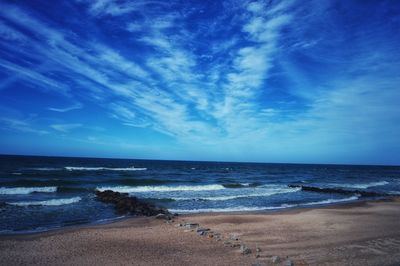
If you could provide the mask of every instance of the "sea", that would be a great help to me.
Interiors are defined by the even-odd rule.
[[[83,158],[23,156],[0,156],[0,234],[14,234],[45,231],[64,227],[91,224],[107,223],[129,217],[116,214],[113,206],[96,200],[95,191],[111,190],[126,193],[180,214],[210,212],[274,211],[292,208],[306,208],[373,199],[379,197],[362,197],[357,191],[368,191],[391,195],[400,195],[400,166],[323,165],[319,164],[292,164],[179,161]],[[347,193],[331,193],[302,190],[301,185],[322,188],[336,188]]]

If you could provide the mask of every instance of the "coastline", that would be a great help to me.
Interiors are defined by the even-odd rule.
[[[400,233],[398,229],[400,218],[400,197],[337,204],[329,206],[298,208],[265,212],[207,213],[191,214],[178,216],[172,224],[149,217],[145,218],[129,218],[105,224],[77,226],[36,233],[0,236],[0,257],[4,265],[27,264],[53,265],[92,264],[174,265],[250,265],[256,263],[271,264],[272,256],[278,256],[282,259],[275,265],[284,265],[287,256],[296,265],[393,265],[400,263]],[[176,226],[185,222],[196,223],[213,231],[215,235],[220,234],[220,237],[209,238]],[[240,243],[249,248],[252,252],[243,256],[240,251]],[[230,239],[231,234],[238,236],[238,241]]]

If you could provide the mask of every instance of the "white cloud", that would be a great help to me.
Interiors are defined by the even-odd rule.
[[[44,135],[49,133],[48,131],[44,130],[38,129],[34,126],[33,126],[31,121],[26,119],[22,119],[6,117],[0,117],[0,123],[2,123],[5,128],[10,130],[27,133],[32,133],[40,135]]]
[[[80,103],[78,103],[74,104],[74,105],[62,108],[51,107],[47,108],[48,110],[56,112],[60,112],[62,113],[74,110],[80,109],[84,106]]]
[[[67,133],[71,131],[72,130],[82,127],[82,124],[76,123],[73,123],[69,124],[53,124],[49,126],[55,130],[65,133]]]
[[[247,41],[253,41],[254,46],[236,47],[239,42],[238,36],[210,45],[210,53],[207,58],[214,58],[213,55],[221,52],[220,48],[229,51],[227,58],[208,69],[199,69],[199,60],[203,60],[204,56],[197,56],[190,45],[197,36],[193,33],[186,31],[185,24],[177,14],[145,16],[144,20],[127,23],[126,30],[145,34],[145,38],[139,34],[137,40],[156,48],[154,52],[147,56],[146,65],[142,65],[122,55],[116,50],[98,43],[81,41],[77,43],[64,32],[50,27],[15,7],[7,8],[10,12],[0,12],[10,20],[47,41],[47,47],[33,39],[28,39],[33,50],[51,63],[51,68],[61,73],[75,73],[74,82],[90,91],[93,99],[100,103],[110,97],[118,97],[124,104],[107,105],[113,116],[126,125],[152,126],[156,130],[183,139],[191,139],[194,135],[203,139],[236,138],[259,130],[263,115],[258,115],[259,111],[257,96],[272,64],[281,27],[290,21],[290,17],[276,12],[272,15],[267,12],[258,12],[264,3],[251,3],[250,11],[242,29],[249,34]],[[90,4],[89,11],[94,15],[122,15],[133,10],[139,5],[145,5],[150,2],[137,2],[95,1]],[[60,84],[52,78],[26,68],[13,69],[17,76],[26,75],[30,82],[35,81],[57,88]],[[49,110],[61,112],[77,109],[73,106],[65,108],[50,107]],[[168,32],[171,27],[182,35],[172,35]],[[56,125],[55,130],[69,130],[69,128]],[[43,72],[49,71],[44,65]],[[62,86],[63,91],[69,89]]]

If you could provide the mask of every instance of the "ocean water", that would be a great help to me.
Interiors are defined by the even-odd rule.
[[[213,162],[171,161],[104,159],[48,157],[0,156],[0,233],[4,234],[41,231],[72,225],[95,223],[104,223],[122,218],[114,212],[113,206],[96,201],[94,191],[110,189],[116,191],[125,192],[178,213],[251,211],[268,211],[292,208],[318,206],[363,200],[359,194],[323,193],[304,191],[297,187],[293,188],[287,185],[304,185],[325,188],[339,188],[345,190],[355,190],[370,191],[400,196],[400,167],[390,166],[364,166],[242,163]]]

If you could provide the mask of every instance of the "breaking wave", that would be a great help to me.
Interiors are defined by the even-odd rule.
[[[125,168],[118,168],[100,167],[80,167],[68,166],[63,168],[69,171],[100,171],[104,170],[113,171],[143,171],[148,169],[146,168],[135,168],[134,166]]]
[[[260,185],[261,184],[255,183],[227,183],[222,185],[227,188],[241,188],[252,187],[256,187]]]
[[[42,201],[31,201],[11,202],[7,202],[7,204],[17,206],[57,206],[71,204],[78,202],[81,200],[81,197],[74,197],[72,198],[54,199]]]
[[[279,206],[259,207],[250,207],[242,206],[223,208],[214,208],[192,209],[169,209],[170,212],[179,213],[193,213],[216,212],[240,212],[257,211],[274,210],[290,208],[297,207],[313,205],[320,205],[336,203],[340,202],[353,201],[358,199],[357,195],[352,197],[340,199],[331,199],[313,202],[298,204],[283,204]]]
[[[278,194],[290,193],[297,192],[301,190],[301,188],[283,188],[279,189],[271,189],[267,191],[262,191],[255,193],[244,194],[230,195],[223,196],[209,197],[175,197],[171,199],[178,201],[181,200],[189,200],[210,201],[223,201],[237,199],[241,198],[258,197],[266,197]]]
[[[53,186],[49,187],[0,187],[0,194],[5,195],[23,194],[38,193],[52,193],[57,191],[57,187]]]
[[[328,204],[340,202],[353,201],[358,199],[360,197],[356,196],[353,196],[351,197],[339,199],[329,199],[320,201],[312,202],[301,204],[302,205],[313,205]]]
[[[375,182],[359,184],[330,184],[339,187],[351,188],[358,189],[366,189],[372,187],[381,186],[389,184],[389,182],[385,181],[378,181],[380,182]]]
[[[181,191],[207,191],[220,190],[225,189],[225,187],[221,185],[213,184],[215,185],[198,185],[190,186],[186,185],[176,186],[138,186],[134,187],[130,186],[125,186],[103,187],[99,187],[96,189],[100,191],[111,190],[117,192],[125,193],[144,192],[158,192]]]

